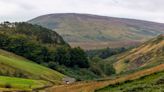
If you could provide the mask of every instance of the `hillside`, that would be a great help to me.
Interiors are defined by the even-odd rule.
[[[163,49],[164,45],[164,35],[159,35],[158,37],[151,39],[150,40],[135,48],[124,53],[117,55],[115,55],[109,58],[102,61],[101,60],[101,64],[104,63],[105,65],[114,63],[114,66],[117,72],[118,73],[122,73],[120,74],[99,80],[95,81],[78,82],[68,85],[55,86],[49,89],[50,91],[51,92],[57,92],[55,91],[61,92],[65,92],[65,90],[69,90],[66,92],[95,92],[93,91],[100,92],[141,92],[139,91],[143,92],[153,90],[152,92],[160,91],[163,89],[164,63],[163,65],[164,55]],[[143,62],[141,63],[137,63],[135,62]],[[126,67],[121,67],[124,66]],[[135,70],[137,71],[132,71]],[[127,58],[128,56],[128,60]]]
[[[90,49],[103,48],[108,46],[111,47],[118,47],[134,45],[147,40],[158,35],[162,33],[164,33],[164,24],[157,23],[145,21],[130,19],[117,18],[102,16],[86,14],[85,14],[63,13],[65,14],[51,14],[40,16],[38,17],[28,21],[29,23],[41,25],[48,28],[55,30],[58,33],[72,46],[79,46],[84,48],[85,49]]]
[[[6,22],[1,24],[0,25],[0,49],[3,49],[7,51],[12,52],[18,55],[26,58],[34,62],[44,66],[60,72],[66,75],[77,79],[80,80],[90,79],[97,78],[98,76],[88,69],[90,67],[86,53],[80,48],[71,48],[62,38],[62,37],[55,32],[51,30],[37,25],[33,25],[28,23],[22,22],[24,23],[12,23]]]
[[[32,61],[26,59],[20,56],[18,56],[12,53],[6,52],[8,51],[0,50],[0,75],[13,77],[24,78],[40,80],[48,81],[48,82],[56,84],[60,84],[62,83],[62,79],[66,76],[56,71],[42,66],[37,64]]]
[[[161,35],[148,41],[144,43],[140,46],[131,50],[116,56],[115,60],[113,61],[118,61],[114,63],[114,67],[115,67],[117,73],[123,72],[131,70],[135,70],[136,69],[150,66],[154,66],[156,65],[164,62],[164,35]]]
[[[37,25],[34,25],[27,23],[24,22],[20,23],[19,22],[17,23],[3,22],[5,23],[1,23],[0,26],[0,32],[1,36],[5,35],[10,36],[11,34],[15,34],[15,36],[19,36],[23,38],[28,38],[28,39],[33,41],[34,42],[41,44],[46,44],[44,45],[51,47],[49,46],[54,47],[52,46],[56,47],[54,46],[58,47],[56,46],[68,45],[59,34],[54,31],[51,30]],[[16,37],[15,38],[16,40]]]
[[[161,64],[156,66],[155,67],[151,67],[151,68],[139,71],[134,73],[128,74],[124,76],[117,77],[114,79],[105,80],[99,81],[80,82],[78,84],[78,82],[73,84],[67,85],[55,86],[49,89],[48,91],[53,92],[66,92],[67,89],[67,92],[93,92],[100,89],[100,92],[104,92],[103,90],[101,91],[101,89],[107,86],[109,87],[105,88],[105,92],[110,92],[110,89],[109,91],[108,88],[113,88],[111,87],[115,88],[114,87],[119,89],[119,83],[121,87],[125,82],[125,85],[130,82],[134,80],[135,81],[140,80],[145,80],[141,82],[145,82],[145,86],[147,84],[149,84],[148,87],[152,88],[149,86],[151,86],[150,82],[154,83],[163,78],[164,64]],[[159,88],[163,88],[163,84],[162,83],[164,82],[160,81],[159,84]],[[123,91],[117,90],[115,91],[111,91],[112,92],[125,92]],[[139,91],[126,91],[129,92],[141,92]],[[130,87],[131,86],[126,86],[126,88]],[[132,89],[135,85],[134,83],[134,85],[132,84],[133,85]],[[157,88],[158,87],[154,85],[154,87],[155,87]],[[153,80],[148,80],[151,78]],[[142,83],[139,81],[138,81],[138,83]],[[140,84],[137,85],[140,86]],[[159,90],[161,89],[156,89]],[[150,74],[150,78],[149,76]],[[148,79],[147,77],[148,75]],[[156,90],[155,88],[154,90]],[[154,92],[153,90],[152,92]],[[153,84],[152,85],[153,87]]]
[[[164,89],[164,71],[157,73],[149,75],[150,76],[146,76],[136,80],[130,81],[129,81],[122,83],[114,85],[108,86],[104,88],[98,90],[95,92],[162,92]]]

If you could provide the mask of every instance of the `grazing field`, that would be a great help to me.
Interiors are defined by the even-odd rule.
[[[129,81],[139,79],[145,76],[146,76],[159,72],[164,70],[164,64],[163,64],[156,66],[149,69],[142,70],[134,73],[132,74],[127,75],[122,77],[111,80],[95,81],[83,82],[75,83],[68,85],[55,86],[49,89],[48,90],[48,91],[53,92],[94,92],[94,91],[105,87],[109,85],[113,85],[126,82],[127,81]]]
[[[62,78],[66,77],[64,75],[58,72],[42,66],[34,63],[33,62],[26,59],[22,57],[16,55],[12,53],[7,52],[3,50],[0,50],[0,75],[6,76],[17,77],[23,78],[36,79],[48,81],[54,84],[60,84],[62,79]]]
[[[34,80],[28,79],[18,78],[12,77],[0,76],[0,87],[1,89],[0,90],[7,90],[5,91],[10,90],[10,91],[13,90],[19,90],[30,91],[34,89],[45,87],[49,85],[49,83],[45,81],[41,80]]]

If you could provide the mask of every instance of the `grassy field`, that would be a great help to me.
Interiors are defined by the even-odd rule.
[[[162,64],[151,68],[139,71],[125,76],[119,77],[115,79],[109,80],[95,81],[83,82],[79,82],[68,85],[55,86],[49,89],[50,92],[94,92],[94,91],[105,87],[109,85],[112,85],[119,84],[123,83],[127,81],[130,81],[142,78],[145,76],[146,76],[159,72],[164,71],[164,64]],[[129,92],[131,92],[130,90]]]
[[[51,82],[55,84],[60,84],[62,79],[62,78],[66,77],[64,75],[58,72],[47,68],[40,65],[36,64],[31,61],[28,60],[22,57],[16,55],[12,53],[7,52],[3,50],[0,50],[0,75],[4,75],[14,77],[22,77],[24,78],[44,80]]]
[[[22,90],[31,91],[33,89],[41,88],[49,85],[49,83],[45,81],[41,80],[34,80],[28,79],[18,78],[12,77],[0,76],[0,87],[1,89],[0,90],[11,90],[9,91],[14,90]]]

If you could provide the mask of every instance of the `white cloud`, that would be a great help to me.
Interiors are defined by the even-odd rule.
[[[153,21],[159,22],[163,22],[164,24],[164,0],[0,0],[0,21],[6,21],[4,20],[15,21],[25,21],[38,16],[40,15],[52,13],[66,13],[70,12],[77,13],[87,13],[103,15],[110,16],[118,17],[129,18],[139,19]]]
[[[18,6],[12,4],[8,4],[5,2],[0,2],[0,15],[3,16],[9,15],[17,11],[19,8]]]

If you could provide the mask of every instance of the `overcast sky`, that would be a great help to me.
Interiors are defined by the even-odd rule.
[[[116,17],[129,18],[138,19],[152,21],[164,23],[164,0],[0,0],[0,21],[25,21],[30,20],[30,19],[41,15],[53,13],[85,13],[103,15]]]

